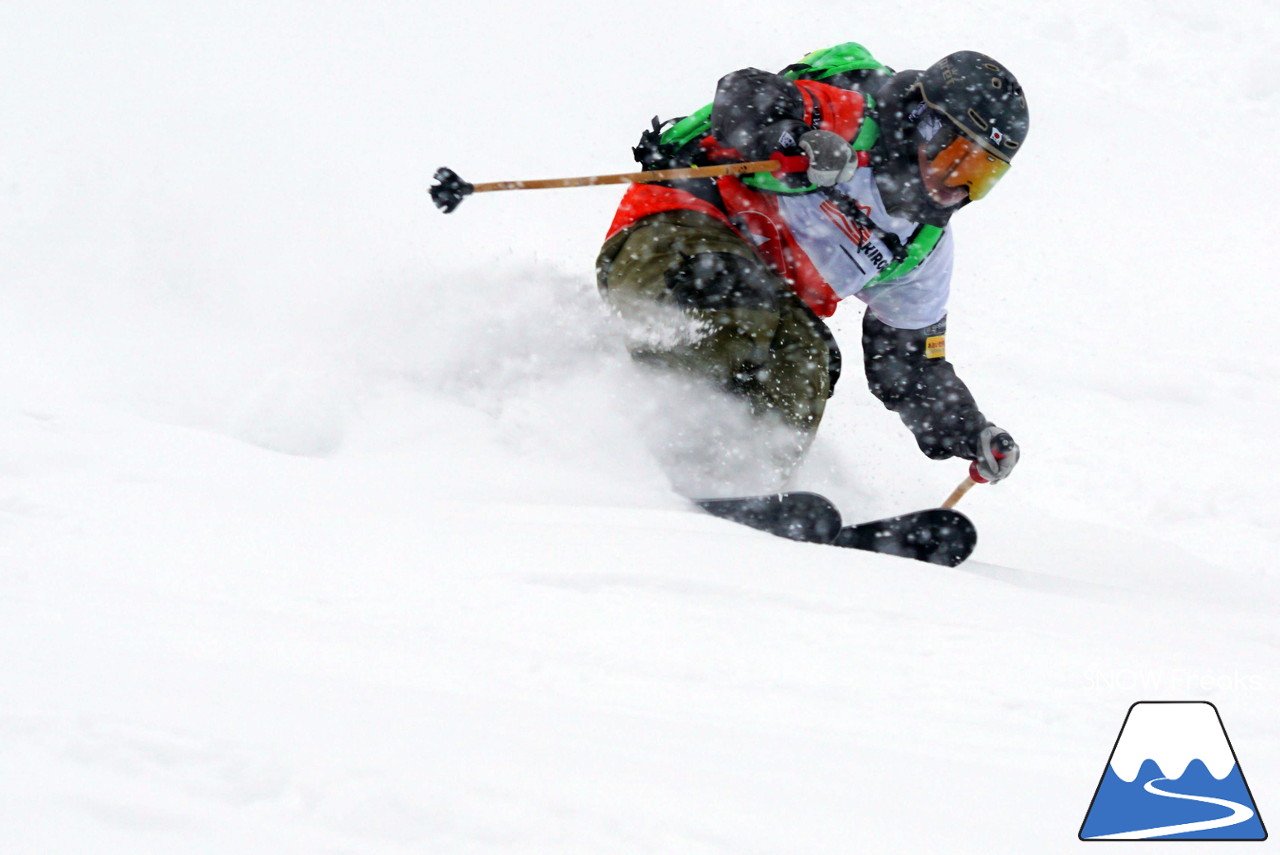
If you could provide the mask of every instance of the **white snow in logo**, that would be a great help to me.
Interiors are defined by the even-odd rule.
[[[1230,773],[1235,764],[1234,756],[1218,716],[1210,703],[1141,703],[1134,706],[1127,719],[1111,760],[1111,767],[1122,780],[1132,783],[1137,777],[1143,762],[1148,759],[1155,761],[1167,778],[1174,779],[1181,777],[1192,760],[1200,759],[1215,778],[1221,780]]]

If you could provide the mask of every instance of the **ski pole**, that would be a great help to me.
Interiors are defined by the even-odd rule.
[[[947,499],[940,505],[944,509],[952,509],[964,496],[971,489],[976,485],[982,483],[988,483],[987,479],[982,478],[978,472],[977,462],[973,461],[970,466],[968,475],[964,481],[960,483]],[[993,454],[996,460],[1002,460],[1005,455],[998,451],[993,450]]]
[[[442,167],[435,172],[433,178],[437,183],[429,188],[434,204],[445,213],[454,211],[464,198],[473,193],[525,189],[542,189],[626,183],[643,183],[704,178],[765,172],[802,172],[808,169],[808,158],[802,155],[786,156],[775,152],[770,160],[732,163],[716,165],[568,178],[494,182],[478,184],[467,183],[448,167]]]
[[[973,477],[976,475],[976,463],[971,464],[970,474],[964,481],[960,483],[945,501],[940,505],[944,509],[952,509],[963,498],[966,493],[978,483],[983,483]]]

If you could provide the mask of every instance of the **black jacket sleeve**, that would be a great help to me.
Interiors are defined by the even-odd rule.
[[[954,456],[972,460],[978,456],[976,441],[980,432],[989,423],[979,410],[971,393],[945,357],[928,358],[926,342],[930,337],[945,335],[946,319],[922,330],[899,330],[883,324],[868,311],[864,316],[862,341],[866,374],[870,389],[890,410],[896,412],[915,437],[921,450],[931,459],[945,459]]]
[[[720,144],[737,150],[748,160],[762,160],[779,151],[787,155],[799,153],[798,142],[801,135],[811,129],[804,121],[805,109],[804,99],[795,83],[779,75],[753,68],[731,72],[719,81],[711,113],[711,133]]]

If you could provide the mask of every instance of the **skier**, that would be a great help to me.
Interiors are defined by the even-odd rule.
[[[988,56],[970,51],[954,52],[923,71],[893,72],[854,42],[813,53],[778,74],[748,67],[721,78],[712,104],[684,119],[661,124],[656,118],[633,152],[645,170],[805,155],[807,170],[632,185],[625,194],[596,263],[600,290],[628,326],[631,356],[664,376],[725,391],[748,409],[752,434],[770,438],[763,447],[775,483],[753,485],[776,490],[803,459],[840,373],[840,351],[824,321],[845,297],[856,296],[867,305],[862,328],[863,361],[870,390],[910,428],[922,452],[934,460],[958,457],[973,461],[981,478],[994,483],[1008,476],[1020,457],[1012,436],[985,417],[945,356],[946,308],[954,253],[948,222],[957,210],[987,194],[1010,166],[1029,129],[1028,112],[1022,89],[1010,71]],[[687,398],[671,403],[662,418],[684,422],[662,441],[682,449],[667,457],[677,489],[695,497],[744,489],[739,474],[749,462],[703,414],[690,415]],[[691,453],[701,455],[701,474],[687,477]],[[689,437],[701,432],[705,441],[690,453]]]

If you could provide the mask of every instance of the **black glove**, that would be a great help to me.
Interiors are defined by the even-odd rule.
[[[711,133],[720,144],[736,149],[748,160],[768,159],[776,151],[787,155],[798,154],[799,139],[813,129],[804,122],[805,104],[799,88],[791,81],[782,76],[752,68],[732,72],[722,78],[718,85],[710,117]]]
[[[1020,448],[1008,432],[994,425],[986,425],[975,439],[973,463],[970,474],[978,483],[996,483],[1007,477],[1018,462],[1020,455]]]

